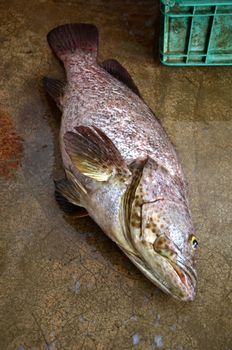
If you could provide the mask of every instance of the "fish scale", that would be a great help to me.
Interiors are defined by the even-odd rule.
[[[48,35],[48,43],[64,64],[68,81],[65,87],[62,83],[50,78],[45,78],[44,83],[46,90],[55,100],[62,112],[60,135],[60,144],[64,169],[67,177],[56,182],[56,199],[61,208],[78,216],[90,215],[102,229],[143,273],[149,279],[165,292],[180,300],[193,300],[196,293],[196,278],[195,253],[197,242],[186,195],[185,182],[177,154],[160,122],[142,98],[130,75],[120,63],[114,60],[107,60],[100,64],[97,62],[98,42],[98,32],[95,26],[88,24],[67,24],[53,29]]]
[[[91,72],[87,62],[86,66],[83,64],[73,80],[69,81],[65,98],[69,102],[64,105],[61,132],[61,140],[66,132],[74,129],[77,124],[82,125],[95,125],[103,130],[109,138],[113,140],[125,159],[130,162],[138,157],[144,156],[148,154],[168,168],[173,174],[180,175],[179,164],[174,150],[163,129],[158,122],[151,111],[141,99],[119,81],[112,77],[103,69],[99,66],[94,67]],[[71,67],[67,64],[67,70]],[[88,73],[86,77],[86,70]]]

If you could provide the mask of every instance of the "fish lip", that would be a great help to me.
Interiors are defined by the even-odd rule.
[[[186,294],[183,296],[177,296],[178,299],[188,301],[192,301],[195,299],[196,293],[196,289],[197,275],[195,270],[188,264],[184,264],[183,260],[179,258],[177,258],[176,262],[168,258],[166,258],[169,262],[171,264],[182,283],[185,285],[186,289]],[[185,278],[183,281],[183,278],[180,273],[179,268],[183,274],[184,272],[184,276]]]
[[[189,265],[187,268],[185,264],[180,263],[180,265],[176,263],[168,258],[162,256],[172,267],[179,278],[182,284],[184,284],[186,288],[185,294],[179,295],[178,293],[174,292],[172,288],[169,284],[165,284],[163,280],[155,272],[151,270],[145,265],[146,269],[152,274],[153,284],[155,278],[155,283],[157,287],[167,294],[171,295],[174,298],[180,301],[193,301],[195,298],[196,293],[195,290],[196,282],[195,277],[193,281],[192,279],[192,275],[191,271],[194,270],[189,267]],[[185,276],[187,277],[187,281],[191,283],[188,284],[184,283],[181,278],[179,272],[178,274],[178,269],[181,269],[182,273],[184,271]],[[194,271],[194,276],[196,276],[196,274]]]
[[[154,284],[154,280],[155,278],[155,283],[158,288],[159,288],[165,293],[170,295],[175,299],[179,301],[192,301],[195,299],[196,291],[195,293],[195,288],[192,283],[190,289],[186,287],[186,291],[185,294],[179,294],[176,292],[174,292],[172,288],[168,285],[168,286],[164,284],[162,280],[160,280],[159,276],[157,276],[151,269],[150,271],[151,273],[153,278],[152,281]],[[181,281],[182,284],[183,282],[180,277],[180,276],[177,271],[173,265],[170,261],[168,261],[169,263],[170,264]],[[188,280],[190,280],[189,278],[188,276]],[[177,264],[174,265],[178,266]]]
[[[195,288],[196,290],[197,277],[196,270],[191,266],[191,261],[184,257],[179,249],[177,247],[174,257],[169,256],[161,252],[157,253],[167,262],[178,277],[181,285],[177,288],[178,283],[173,284],[172,282],[169,287],[169,293],[178,299],[187,301],[194,300],[196,293]],[[178,288],[179,290],[179,296],[178,293]]]
[[[197,279],[197,275],[196,270],[192,267],[191,266],[191,265],[187,263],[185,264],[183,260],[184,259],[177,258],[177,264],[187,275],[190,279],[194,287],[196,286]]]

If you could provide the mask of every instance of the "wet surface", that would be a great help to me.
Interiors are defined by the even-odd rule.
[[[231,183],[232,145],[231,141],[232,127],[232,81],[230,68],[171,68],[160,66],[157,57],[157,47],[158,27],[158,4],[151,0],[143,1],[82,1],[44,0],[27,2],[23,0],[0,3],[1,23],[1,87],[0,92],[1,126],[8,115],[11,129],[3,129],[13,137],[17,161],[13,176],[9,177],[1,173],[1,192],[0,263],[1,275],[0,298],[1,322],[0,349],[9,350],[47,349],[51,350],[90,349],[159,349],[190,350],[194,349],[227,350],[232,348],[231,325],[231,223],[232,201]],[[55,203],[53,179],[62,176],[58,143],[59,121],[60,115],[56,108],[43,92],[41,79],[45,74],[59,78],[64,74],[62,68],[50,51],[46,42],[46,34],[53,27],[68,22],[92,22],[98,26],[100,33],[100,59],[116,58],[129,70],[147,103],[156,111],[177,149],[189,184],[189,198],[199,240],[198,273],[198,294],[194,303],[181,303],[165,295],[153,286],[128,260],[89,218],[78,220],[64,216]],[[15,159],[11,152],[8,159]],[[19,145],[23,139],[23,150]]]

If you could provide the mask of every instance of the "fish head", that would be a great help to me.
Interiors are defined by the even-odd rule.
[[[140,250],[141,243],[150,247],[148,255],[143,248],[141,249],[142,255],[150,269],[154,272],[154,278],[159,286],[167,291],[178,298],[184,300],[193,300],[196,293],[196,271],[195,262],[196,250],[198,243],[195,237],[192,223],[187,207],[182,204],[170,201],[166,199],[161,199],[154,202],[143,204],[141,210],[141,235],[139,239],[136,243],[137,249]]]
[[[187,301],[194,300],[196,292],[196,284],[197,278],[195,260],[198,243],[194,233],[194,229],[188,207],[187,203],[174,196],[168,197],[168,190],[163,197],[152,198],[143,193],[143,189],[147,191],[149,187],[143,186],[145,172],[143,172],[141,177],[137,183],[136,189],[131,200],[129,224],[129,238],[134,250],[135,256],[131,259],[144,274],[156,285],[165,292],[180,300]],[[150,181],[151,187],[155,184]],[[172,186],[170,181],[168,185]],[[148,183],[146,178],[146,184]]]

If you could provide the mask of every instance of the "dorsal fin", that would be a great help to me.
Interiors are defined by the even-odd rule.
[[[119,81],[123,83],[128,87],[136,94],[140,97],[141,97],[140,93],[131,76],[123,66],[116,60],[112,59],[109,59],[104,61],[100,64],[102,68],[103,68],[115,78],[119,80]]]

